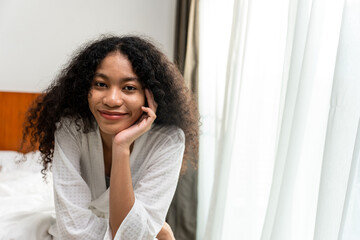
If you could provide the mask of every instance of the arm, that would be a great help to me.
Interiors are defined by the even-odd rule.
[[[130,166],[129,159],[130,153],[129,149],[116,149],[116,147],[113,151],[113,161],[111,170],[110,189],[110,197],[109,202],[110,214],[109,218],[111,230],[114,236],[120,225],[124,219],[131,209],[135,201],[135,197],[132,185]]]
[[[142,108],[146,114],[144,118],[130,128],[123,131],[116,135],[113,141],[113,163],[111,175],[112,177],[110,185],[110,222],[112,233],[115,239],[154,239],[164,225],[165,217],[174,194],[178,179],[185,145],[185,140],[184,133],[179,129],[175,127],[164,128],[160,131],[151,131],[151,136],[146,137],[146,145],[145,149],[138,150],[137,159],[141,164],[141,170],[136,177],[136,183],[132,185],[131,178],[128,150],[132,141],[148,130],[155,119],[156,104],[153,100],[148,91],[146,91],[149,108]],[[163,233],[171,233],[168,228],[163,230],[158,237],[166,237]]]
[[[141,166],[143,169],[136,174],[136,181],[133,186],[135,198],[134,204],[130,211],[121,224],[116,234],[115,239],[153,239],[157,235],[164,224],[166,215],[175,191],[180,171],[184,147],[184,143],[185,139],[182,130],[173,128],[161,134],[151,131],[151,135],[147,139],[150,145],[146,147],[146,152],[139,152],[139,161],[146,161],[146,167]],[[147,155],[149,147],[152,153]]]
[[[109,217],[112,234],[114,236],[123,221],[130,211],[135,202],[135,197],[132,182],[129,158],[130,158],[130,146],[137,138],[150,129],[152,124],[156,118],[155,112],[157,107],[152,95],[147,88],[145,92],[149,107],[141,107],[144,113],[137,123],[126,129],[120,132],[114,137],[112,147],[112,161],[110,187],[110,217]]]

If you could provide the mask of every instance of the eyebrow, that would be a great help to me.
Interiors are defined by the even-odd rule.
[[[104,79],[109,80],[109,77],[106,75],[102,73],[96,72],[95,71],[94,77],[100,77]],[[124,81],[137,81],[138,79],[138,77],[125,77],[127,78],[122,78],[119,80]]]

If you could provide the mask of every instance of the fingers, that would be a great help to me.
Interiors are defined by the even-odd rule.
[[[147,100],[149,107],[142,106],[141,109],[143,112],[142,114],[136,122],[126,129],[119,132],[115,137],[113,141],[118,146],[126,144],[131,143],[140,136],[151,128],[152,125],[156,118],[157,103],[155,102],[154,97],[150,90],[149,89],[145,89],[145,96]]]
[[[137,123],[140,127],[141,125],[144,126],[148,125],[151,126],[151,124],[155,121],[156,117],[157,104],[154,99],[154,97],[152,93],[149,89],[145,89],[145,94],[149,107],[142,106],[141,108],[144,113],[142,115],[137,122]]]
[[[141,107],[144,112],[149,116],[147,117],[154,118],[155,120],[156,116],[156,115],[153,109],[152,108],[148,108],[143,106]]]
[[[157,107],[158,106],[154,99],[154,97],[152,93],[149,89],[145,89],[145,95],[150,109],[151,108],[155,113],[157,109]]]

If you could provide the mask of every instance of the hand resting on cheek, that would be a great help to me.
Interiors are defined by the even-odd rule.
[[[157,104],[154,99],[153,95],[149,89],[145,89],[145,94],[149,107],[141,106],[143,113],[139,119],[131,126],[115,135],[113,141],[113,148],[120,148],[129,149],[132,143],[139,137],[150,129],[153,122],[155,121],[156,117]]]

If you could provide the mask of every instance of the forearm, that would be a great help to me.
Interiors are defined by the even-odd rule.
[[[131,209],[135,201],[134,191],[133,191],[129,159],[130,155],[130,150],[125,150],[113,149],[113,153],[111,173],[110,188],[110,201],[109,199],[110,214],[109,219],[113,237],[114,237],[119,227]]]

